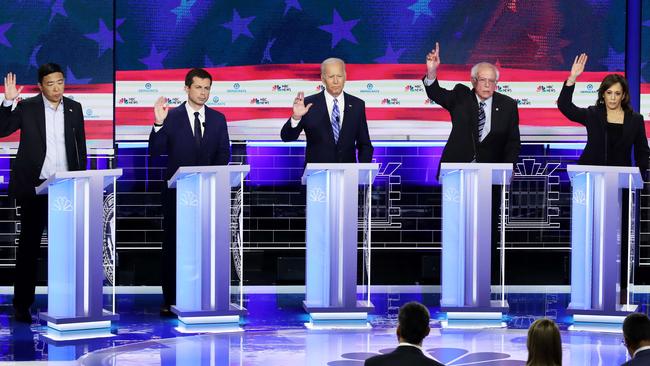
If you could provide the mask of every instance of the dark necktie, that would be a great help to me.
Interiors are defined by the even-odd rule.
[[[480,102],[479,104],[478,117],[478,143],[479,141],[480,143],[483,130],[486,120],[486,116],[484,108],[486,104],[485,102]]]
[[[200,148],[202,136],[201,135],[201,123],[199,117],[199,112],[194,112],[195,119],[194,120],[194,135],[195,143],[197,148]]]
[[[340,128],[339,122],[340,120],[340,112],[338,106],[337,100],[335,97],[331,117],[331,123],[334,137],[335,143],[337,143],[339,138]]]

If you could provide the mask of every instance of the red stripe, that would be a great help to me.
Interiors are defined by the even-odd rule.
[[[85,132],[87,140],[113,140],[113,122],[110,120],[94,120],[92,121],[85,121]],[[0,142],[20,142],[20,130],[6,137],[0,138]]]
[[[644,83],[640,84],[640,93],[643,94],[650,94],[650,83]]]
[[[207,68],[215,81],[237,81],[283,79],[320,80],[320,64],[279,64],[270,65],[237,66],[216,68]],[[425,64],[390,64],[386,65],[372,64],[347,64],[346,68],[348,80],[383,80],[420,79],[424,76],[426,69]],[[529,82],[562,82],[568,77],[568,71],[545,71],[520,69],[500,68],[500,79],[510,82],[516,81]],[[182,81],[189,69],[167,69],[169,70],[131,71],[116,71],[116,81]],[[471,65],[441,65],[439,75],[442,80],[469,80]],[[600,82],[608,72],[585,72],[580,78],[580,82]]]
[[[65,84],[65,94],[95,94],[106,93],[113,94],[113,84],[81,84],[77,85]],[[25,93],[41,93],[37,85],[24,85],[22,92]],[[0,86],[0,93],[4,93],[4,86]]]

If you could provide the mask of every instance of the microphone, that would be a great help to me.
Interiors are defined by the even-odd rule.
[[[78,165],[78,170],[82,170],[81,165],[79,154],[79,152],[76,137],[76,131],[74,127],[72,129],[73,135],[73,139],[75,148],[76,158]]]
[[[206,123],[204,122],[202,122],[202,127],[204,127],[205,129]]]
[[[473,161],[476,162],[477,154],[476,145],[476,141],[475,136],[472,130],[471,132],[472,142],[473,152],[474,154]]]
[[[338,125],[339,123],[340,125],[340,119],[339,121],[340,117],[338,116],[336,116],[335,119]]]

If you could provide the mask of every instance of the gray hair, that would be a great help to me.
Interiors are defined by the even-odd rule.
[[[328,58],[321,63],[321,75],[324,74],[325,68],[326,65],[334,63],[339,63],[343,65],[343,70],[345,75],[345,63],[342,59],[333,57],[332,58]]]
[[[471,78],[477,81],[478,77],[478,70],[483,67],[489,67],[493,69],[495,73],[497,82],[499,79],[500,74],[498,68],[494,65],[490,63],[486,62],[480,62],[476,64],[471,68]]]

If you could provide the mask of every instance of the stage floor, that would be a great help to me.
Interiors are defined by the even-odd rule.
[[[243,332],[223,334],[182,334],[176,330],[177,319],[160,319],[157,313],[160,295],[119,295],[118,308],[122,319],[112,329],[113,337],[61,342],[53,342],[44,337],[47,328],[36,324],[17,326],[10,321],[10,296],[0,296],[0,361],[41,361],[36,364],[69,365],[269,365],[362,365],[364,360],[372,355],[389,352],[396,346],[395,330],[397,309],[401,304],[413,300],[435,304],[436,295],[404,294],[378,294],[372,297],[378,309],[371,317],[372,330],[306,330],[302,324],[309,320],[300,307],[302,295],[281,295],[262,294],[249,296],[247,306],[251,315],[244,319]],[[448,365],[525,365],[526,356],[526,328],[537,318],[545,315],[556,319],[562,328],[563,358],[565,365],[620,365],[627,357],[621,334],[567,331],[567,318],[563,311],[568,295],[531,294],[510,294],[511,312],[507,318],[507,328],[486,330],[462,330],[442,329],[438,321],[437,308],[430,307],[433,319],[431,335],[424,341],[424,347],[434,358]],[[44,307],[46,298],[38,295],[36,307]]]

